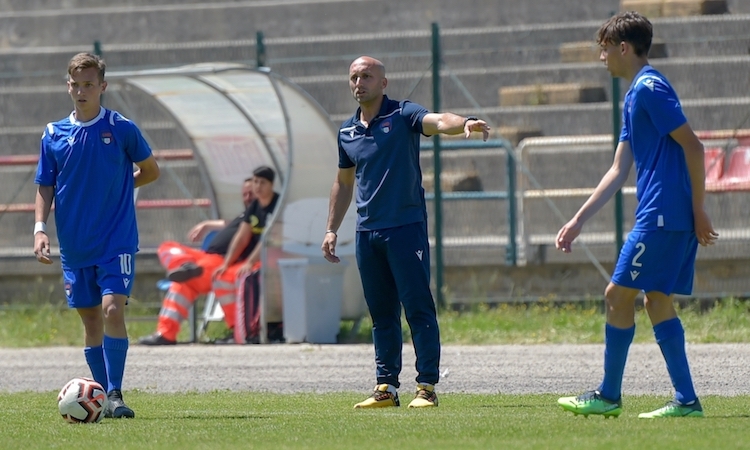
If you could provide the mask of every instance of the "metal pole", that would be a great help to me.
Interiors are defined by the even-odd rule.
[[[613,135],[613,151],[615,151],[619,142],[619,137],[621,128],[620,101],[620,85],[619,78],[613,76],[612,83],[612,113]],[[620,189],[615,195],[615,229],[616,251],[615,259],[616,261],[623,244],[623,195]]]
[[[506,250],[506,265],[516,266],[517,261],[517,245],[516,241],[517,229],[516,190],[516,173],[515,156],[513,146],[506,146],[507,158],[507,168],[508,186],[507,184],[508,200],[509,240]]]
[[[264,35],[262,31],[257,31],[256,36],[256,67],[258,68],[262,67],[266,67],[266,50],[264,42]]]
[[[439,133],[433,136],[434,147],[433,151],[434,167],[434,187],[435,235],[435,260],[436,268],[435,273],[437,305],[439,309],[445,308],[445,301],[443,291],[443,256],[442,233],[442,194],[440,176],[441,172],[440,139]],[[433,22],[431,27],[432,31],[432,77],[433,99],[433,112],[440,112],[441,108],[440,69],[440,43],[439,26],[437,22]]]
[[[102,57],[103,53],[101,43],[99,40],[95,40],[93,44],[93,51],[96,56]],[[105,97],[103,93],[100,96],[100,104],[104,107],[104,103]]]

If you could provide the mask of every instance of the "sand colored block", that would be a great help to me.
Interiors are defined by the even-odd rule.
[[[499,89],[499,100],[501,106],[536,105],[583,103],[602,102],[606,100],[606,95],[604,87],[595,84],[573,83],[561,83],[559,84],[544,84],[513,86],[505,87]]]
[[[663,17],[663,8],[664,0],[621,0],[620,7],[620,11],[636,11],[648,18]]]
[[[675,17],[701,15],[722,14],[728,13],[728,6],[726,0],[663,0],[663,15],[666,17]]]

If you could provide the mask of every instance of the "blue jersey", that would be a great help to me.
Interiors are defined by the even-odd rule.
[[[360,121],[360,110],[343,124],[338,134],[339,158],[339,168],[355,167],[357,187],[356,203],[358,214],[357,231],[370,231],[395,227],[427,220],[419,157],[419,148],[422,120],[428,112],[423,106],[407,101],[397,102],[384,96],[381,108],[377,116],[372,119],[366,128]]]
[[[151,155],[151,150],[136,125],[116,112],[101,108],[99,115],[87,123],[78,122],[73,114],[62,120],[47,125],[41,140],[39,161],[35,181],[38,185],[55,187],[55,216],[62,263],[67,268],[78,269],[103,263],[122,253],[136,253],[138,246],[138,237],[134,201],[133,163],[143,161]]]
[[[636,193],[638,204],[634,229],[640,231],[660,229],[675,231],[689,231],[694,229],[692,206],[692,190],[687,166],[682,147],[668,134],[687,122],[675,91],[664,76],[647,64],[636,76],[624,99],[623,126],[619,140],[629,142],[633,154],[636,171]]]

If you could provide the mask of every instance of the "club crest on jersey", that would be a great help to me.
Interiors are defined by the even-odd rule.
[[[112,141],[112,134],[108,132],[105,132],[101,134],[101,138],[102,142],[106,145],[109,145]]]
[[[64,286],[66,297],[70,298],[72,293],[72,286],[71,284],[66,282]]]
[[[387,120],[386,122],[385,120],[381,126],[382,131],[385,133],[389,133],[391,129],[391,125],[390,121]]]

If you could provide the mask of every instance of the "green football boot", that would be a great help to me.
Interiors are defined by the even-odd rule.
[[[587,417],[590,415],[601,415],[607,418],[611,416],[617,418],[622,412],[622,404],[621,400],[613,401],[603,398],[598,391],[588,391],[578,396],[572,397],[563,397],[558,399],[558,403],[565,411],[569,411],[577,415],[581,414]]]

